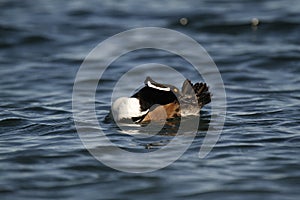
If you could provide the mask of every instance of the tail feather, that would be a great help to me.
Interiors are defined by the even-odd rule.
[[[193,89],[193,85],[190,80],[186,79],[183,84],[182,87],[182,94],[183,96],[188,95],[189,95],[193,94],[192,89]]]
[[[196,95],[198,103],[198,106],[201,108],[205,105],[211,102],[211,93],[209,92],[209,88],[206,83],[199,83],[192,84],[190,80],[188,80],[188,79],[184,81],[182,88],[182,94],[185,99],[187,99],[184,97],[189,97],[190,100],[190,97]]]

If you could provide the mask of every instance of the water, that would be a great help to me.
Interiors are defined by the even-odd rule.
[[[176,199],[298,199],[300,182],[300,161],[299,156],[300,146],[299,123],[300,77],[299,2],[295,0],[264,0],[259,2],[238,0],[222,1],[124,1],[117,2],[109,1],[29,1],[5,0],[0,2],[0,63],[0,135],[0,199],[151,199],[155,198]],[[198,153],[210,121],[210,112],[209,107],[203,111],[199,130],[193,144],[181,158],[166,168],[154,172],[142,174],[133,174],[116,171],[102,164],[92,157],[84,147],[77,134],[72,115],[72,90],[76,74],[84,58],[98,43],[115,34],[129,29],[144,26],[158,26],[180,31],[197,40],[210,54],[219,68],[226,88],[227,98],[227,112],[225,126],[218,143],[205,159],[198,159]],[[138,152],[146,152],[149,142],[123,134],[114,124],[102,122],[110,106],[111,89],[120,76],[133,66],[153,62],[170,65],[194,81],[198,78],[183,60],[173,55],[151,50],[137,52],[121,58],[113,64],[118,67],[107,74],[107,78],[102,82],[103,87],[97,89],[97,116],[107,134],[112,140],[123,148]],[[182,18],[188,18],[188,25],[183,25],[178,21]],[[259,26],[250,25],[253,18],[259,19]],[[171,136],[165,135],[157,141],[167,142]],[[141,83],[131,83],[130,90],[135,84],[138,88]],[[87,80],[87,85],[94,80]]]

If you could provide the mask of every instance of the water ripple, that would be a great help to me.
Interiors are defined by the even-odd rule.
[[[0,92],[0,195],[2,199],[149,199],[157,198],[172,199],[274,199],[293,200],[299,197],[299,162],[300,126],[299,51],[299,5],[292,0],[278,1],[265,0],[257,2],[250,1],[230,0],[225,4],[220,1],[150,1],[123,1],[116,4],[111,1],[39,1],[27,1],[5,0],[0,3],[2,9],[0,15]],[[115,34],[131,28],[142,27],[146,25],[170,28],[185,33],[198,41],[210,54],[219,68],[225,85],[227,97],[227,109],[226,122],[219,140],[205,160],[197,157],[209,125],[214,129],[219,128],[218,124],[211,122],[210,108],[205,108],[202,113],[198,131],[194,133],[195,139],[189,148],[181,158],[166,168],[151,173],[141,174],[131,174],[119,172],[104,165],[91,156],[82,144],[75,127],[72,115],[72,92],[75,76],[84,58],[98,43]],[[98,82],[95,106],[98,119],[101,128],[92,126],[89,122],[91,113],[86,112],[87,119],[82,131],[98,133],[101,129],[112,142],[125,150],[138,153],[145,153],[157,150],[168,144],[173,139],[178,127],[168,124],[156,136],[153,130],[142,134],[136,126],[128,125],[126,131],[122,131],[114,122],[104,120],[109,111],[112,91],[116,82],[127,70],[144,63],[155,62],[171,66],[191,79],[199,79],[190,64],[174,55],[162,51],[142,50],[127,54],[115,61],[105,73],[103,79],[99,82],[93,71],[99,67],[98,61],[91,62],[92,70],[81,82],[83,90]],[[94,148],[110,148],[92,137],[87,137]],[[136,83],[137,78],[133,77],[127,88],[134,90],[143,83]],[[192,55],[196,54],[187,45],[181,44],[183,50]],[[134,137],[140,134],[153,136],[145,139]],[[176,39],[168,38],[172,45],[178,44]],[[167,74],[153,70],[159,76],[163,78]],[[252,23],[254,18],[260,21],[255,27]],[[186,24],[179,23],[182,18],[187,20]],[[146,71],[135,76],[148,75]],[[175,79],[172,84],[180,85]],[[176,144],[182,144],[179,139]]]

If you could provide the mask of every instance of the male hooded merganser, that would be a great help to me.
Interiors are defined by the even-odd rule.
[[[125,119],[132,119],[133,122],[140,123],[151,121],[159,121],[183,116],[194,115],[198,115],[202,107],[211,102],[211,95],[208,87],[206,83],[200,83],[192,84],[190,80],[185,80],[182,86],[182,90],[181,91],[176,87],[172,85],[157,83],[148,76],[144,82],[146,85],[130,97],[121,97],[114,102],[112,106],[112,113],[114,116],[115,120],[119,121]]]

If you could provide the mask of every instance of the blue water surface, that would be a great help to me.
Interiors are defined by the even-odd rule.
[[[280,199],[285,200],[299,199],[300,175],[300,63],[300,2],[295,0],[273,0],[251,1],[247,0],[171,1],[133,1],[129,0],[117,1],[83,1],[1,0],[0,5],[0,188],[0,199],[184,199],[244,199]],[[227,97],[227,114],[223,131],[218,142],[205,159],[199,159],[198,154],[211,118],[209,106],[204,109],[201,118],[200,126],[193,143],[181,158],[165,168],[149,173],[134,174],[117,171],[103,164],[90,155],[81,142],[74,124],[72,112],[72,92],[76,74],[83,60],[96,45],[109,37],[126,30],[146,26],[162,27],[182,32],[199,42],[208,52],[220,70],[225,86]],[[104,120],[109,111],[113,86],[123,74],[133,66],[154,62],[171,66],[192,80],[197,82],[199,77],[185,61],[174,55],[162,51],[147,50],[125,55],[114,62],[112,70],[108,70],[97,91],[96,107],[98,119],[105,132],[113,141],[124,149],[144,153],[148,151],[149,143],[155,149],[154,143],[135,138],[123,133],[114,123],[108,123]],[[130,82],[127,90],[137,89],[143,83]],[[167,143],[172,136],[159,136],[158,143]],[[96,81],[87,79],[87,85]],[[190,46],[181,46],[188,50]]]

